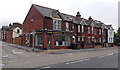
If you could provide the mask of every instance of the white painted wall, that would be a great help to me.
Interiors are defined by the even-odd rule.
[[[17,27],[13,29],[13,37],[11,38],[20,37],[18,36],[22,35],[22,29],[21,29],[18,27]],[[17,32],[18,28],[20,32],[18,34]]]
[[[113,40],[114,36],[114,31],[111,27],[111,29],[108,29],[108,43],[113,43],[113,42],[114,38]]]

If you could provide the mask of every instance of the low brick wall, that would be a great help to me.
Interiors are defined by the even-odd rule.
[[[108,47],[113,47],[115,45],[112,43],[110,43],[109,42]]]

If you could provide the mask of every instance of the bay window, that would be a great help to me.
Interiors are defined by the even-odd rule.
[[[53,19],[53,30],[61,30],[61,20],[59,19]]]
[[[55,37],[55,46],[69,46],[70,44],[70,36],[58,34],[56,34]]]

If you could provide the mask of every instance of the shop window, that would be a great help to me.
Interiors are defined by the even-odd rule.
[[[42,34],[37,34],[36,37],[36,46],[42,46]]]
[[[70,37],[65,35],[57,34],[59,35],[55,35],[55,46],[69,46],[70,44]]]

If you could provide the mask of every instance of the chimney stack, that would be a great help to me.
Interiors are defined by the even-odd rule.
[[[90,20],[92,21],[93,20],[91,16],[87,19]]]
[[[81,17],[80,12],[78,10],[76,17],[76,19],[80,19]]]

